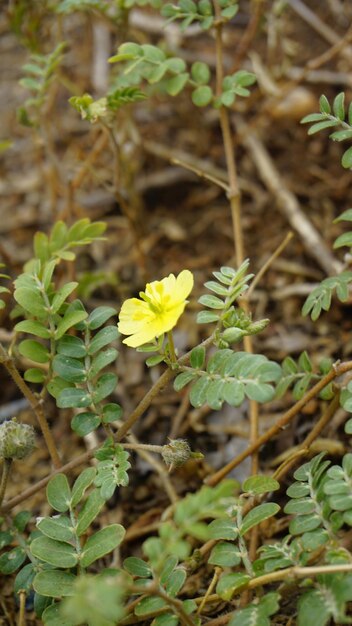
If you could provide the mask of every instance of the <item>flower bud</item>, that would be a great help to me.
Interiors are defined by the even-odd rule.
[[[35,432],[32,426],[23,424],[17,422],[16,418],[11,419],[13,420],[7,421],[0,425],[0,457],[7,459],[22,459],[31,454],[35,445]]]
[[[251,323],[249,327],[248,328],[248,334],[257,334],[259,333],[267,327],[270,321],[269,319],[264,319]]]
[[[171,465],[175,467],[180,466],[187,462],[191,456],[191,449],[187,441],[181,439],[171,440],[169,444],[164,446],[163,447],[161,454],[165,463],[171,466]]]
[[[246,331],[239,328],[234,327],[232,328],[227,328],[222,334],[222,339],[223,339],[229,343],[235,343],[241,340],[243,336],[244,336],[248,334]]]

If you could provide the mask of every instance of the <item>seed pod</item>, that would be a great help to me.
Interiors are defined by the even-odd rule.
[[[11,419],[13,420],[5,421],[0,427],[0,457],[7,459],[18,460],[23,459],[31,453],[35,445],[35,432],[32,426],[24,424],[18,423],[16,418]]]
[[[176,467],[181,466],[189,460],[191,456],[191,449],[187,441],[180,439],[170,440],[169,444],[164,446],[161,454],[165,463],[168,465]]]

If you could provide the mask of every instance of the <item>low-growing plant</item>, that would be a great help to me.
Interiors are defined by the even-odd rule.
[[[239,10],[237,1],[182,0],[161,6],[161,14],[169,22],[181,21],[183,30],[194,24],[215,34],[216,72],[199,60],[189,65],[161,44],[123,42],[109,62],[119,67],[107,94],[95,100],[91,94],[73,95],[69,101],[85,121],[102,125],[112,141],[116,172],[121,164],[121,147],[117,138],[118,116],[125,106],[144,101],[152,92],[173,97],[188,91],[195,107],[212,107],[220,119],[229,183],[201,174],[225,190],[229,198],[236,245],[236,268],[227,263],[214,272],[198,302],[197,324],[202,325],[204,339],[188,351],[177,350],[173,332],[191,297],[195,278],[189,269],[147,283],[140,296],[127,298],[118,309],[111,305],[94,307],[76,297],[80,282],[74,280],[77,249],[103,241],[106,223],[83,218],[69,225],[58,219],[48,233],[36,232],[33,255],[13,282],[13,339],[7,349],[0,344],[0,361],[28,401],[54,467],[45,477],[16,497],[5,499],[14,463],[25,463],[35,446],[34,428],[13,418],[0,425],[1,484],[0,574],[14,577],[14,591],[19,600],[22,626],[26,599],[32,599],[36,617],[47,626],[108,626],[147,623],[153,626],[198,626],[204,624],[267,626],[288,600],[299,626],[350,623],[348,602],[352,602],[352,555],[346,540],[346,529],[352,526],[352,455],[348,452],[334,465],[322,452],[299,466],[283,496],[283,479],[300,458],[311,455],[309,449],[339,405],[352,413],[351,361],[336,362],[323,357],[317,365],[305,350],[297,360],[287,356],[281,364],[253,350],[251,338],[267,328],[269,319],[253,319],[248,293],[254,275],[249,273],[250,261],[243,256],[239,193],[229,114],[238,97],[247,98],[256,76],[244,68],[224,76],[222,31]],[[178,497],[168,474],[207,455],[179,437],[157,444],[136,441],[132,429],[161,391],[172,381],[175,393],[188,394],[191,407],[220,411],[225,403],[233,408],[249,404],[254,435],[248,448],[220,470],[207,476],[201,488]],[[170,503],[137,551],[128,552],[128,529],[119,523],[110,523],[120,491],[128,487],[135,453],[140,454],[158,471]],[[315,397],[326,407],[313,430],[271,477],[255,471],[241,484],[227,476],[233,468],[272,439]],[[124,398],[118,403],[116,367],[121,343],[142,354],[147,367],[155,369],[154,383],[134,408],[123,412]],[[50,55],[35,55],[23,69],[27,75],[20,83],[35,94],[22,109],[22,121],[29,122],[28,107],[36,111],[35,122],[40,128],[43,108],[64,48],[60,43]],[[94,436],[94,448],[64,464],[45,411],[52,398],[59,410],[67,411],[76,437]],[[352,273],[347,270],[349,256],[343,273],[323,280],[308,296],[302,312],[314,321],[330,307],[334,290],[339,300],[348,301]],[[320,99],[320,113],[308,115],[302,122],[313,122],[310,134],[332,127],[342,126],[330,136],[335,142],[352,138],[351,104],[345,122],[344,94],[337,95],[331,108],[325,95]],[[144,6],[144,0],[110,3],[99,0],[61,0],[50,4],[57,16],[87,10],[113,21],[135,4]],[[259,405],[284,397],[292,403],[275,424],[260,436],[254,415]],[[43,518],[24,510],[11,514],[12,509],[46,487],[47,504]],[[334,248],[352,247],[351,232],[338,236]],[[1,294],[12,293],[8,275],[2,274]],[[342,165],[351,170],[351,147],[343,154]],[[124,198],[115,179],[115,192],[123,210]],[[352,209],[347,210],[335,221],[352,220]],[[352,434],[351,418],[345,423],[345,433]],[[223,614],[209,622],[209,613]],[[0,309],[11,305],[1,299]],[[134,218],[125,212],[134,229]],[[274,533],[282,537],[271,543]],[[67,477],[75,469],[75,478]]]

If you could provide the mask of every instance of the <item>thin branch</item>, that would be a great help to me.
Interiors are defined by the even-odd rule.
[[[0,507],[2,503],[4,498],[9,477],[12,465],[12,459],[8,458],[4,458],[3,461],[3,465],[0,486]]]

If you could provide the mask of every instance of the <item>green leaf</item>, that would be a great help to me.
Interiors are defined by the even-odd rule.
[[[345,96],[344,92],[340,92],[335,98],[333,102],[333,111],[336,117],[337,117],[342,121],[344,121],[345,117],[345,111],[344,104]]]
[[[235,406],[235,407],[239,406],[243,403],[245,396],[245,388],[243,383],[234,380],[230,382],[225,383],[223,390],[223,397],[226,402],[231,406]]]
[[[259,505],[255,507],[244,517],[240,530],[240,535],[242,536],[246,534],[250,529],[259,524],[265,520],[273,516],[280,510],[280,506],[275,503],[265,503]]]
[[[80,338],[73,336],[65,335],[58,341],[57,346],[57,353],[70,357],[77,358],[77,359],[82,358],[86,356],[86,350],[84,342]]]
[[[136,607],[134,611],[136,616],[141,616],[150,614],[153,615],[153,613],[167,605],[166,601],[161,598],[153,596],[142,598]]]
[[[37,321],[29,320],[25,320],[16,324],[15,327],[16,332],[25,332],[36,336],[41,338],[46,339],[50,338],[50,333],[48,329],[44,325]]]
[[[25,529],[32,515],[30,511],[27,511],[23,510],[25,511],[20,511],[15,517],[13,521],[13,525],[18,531],[22,533]]]
[[[101,375],[97,382],[93,393],[93,397],[94,403],[98,403],[105,398],[111,394],[114,390],[116,386],[117,382],[117,376],[112,373],[108,373]]]
[[[198,346],[192,350],[190,356],[190,364],[192,368],[197,369],[202,369],[204,365],[206,352],[204,347],[202,346]]]
[[[224,518],[222,519],[217,519],[211,522],[208,527],[209,537],[210,539],[214,539],[233,540],[237,538],[238,534],[238,530],[233,520],[229,518]]]
[[[73,586],[77,577],[70,573],[58,570],[47,570],[38,573],[35,577],[33,583],[34,590],[42,596],[48,596],[52,598],[58,598],[73,595],[74,591]]]
[[[274,491],[280,488],[280,483],[271,477],[260,475],[256,475],[249,478],[244,482],[242,487],[243,491],[251,494],[256,495],[267,493]]]
[[[61,607],[61,603],[49,604],[41,614],[41,618],[45,626],[75,626],[71,620],[65,618],[62,614]],[[36,596],[40,598],[43,596]]]
[[[301,537],[301,543],[304,550],[314,551],[326,544],[329,540],[329,535],[327,531],[323,528],[319,528],[315,530],[303,533]],[[332,516],[330,520],[332,526]],[[341,522],[340,526],[343,524]]]
[[[47,486],[46,491],[47,499],[51,507],[55,510],[61,512],[66,512],[69,508],[71,500],[71,492],[66,475],[62,473],[59,473],[50,480]]]
[[[114,348],[108,348],[97,354],[97,355],[93,360],[89,372],[89,378],[93,378],[95,376],[105,367],[117,359],[118,353]]]
[[[183,89],[185,86],[189,78],[189,74],[187,73],[182,73],[168,80],[166,84],[166,90],[169,95],[174,96],[178,95]]]
[[[0,556],[0,572],[6,575],[14,573],[23,563],[27,557],[25,550],[21,547],[17,547],[12,550],[8,551],[4,553]]]
[[[185,371],[177,375],[177,376],[174,381],[174,387],[175,391],[179,391],[182,389],[193,380],[196,376],[195,372],[189,371]]]
[[[103,417],[102,419],[103,423],[110,423],[116,421],[117,421],[121,418],[122,414],[122,407],[119,405],[115,403],[107,403],[103,408]]]
[[[338,125],[338,121],[336,120],[327,120],[325,121],[324,121],[313,124],[308,131],[308,135],[312,135],[325,129],[331,127]]]
[[[38,383],[43,383],[46,377],[45,372],[37,368],[30,368],[25,371],[24,376],[24,380],[27,382]]]
[[[150,578],[152,575],[152,570],[148,564],[143,560],[139,558],[131,556],[126,558],[123,563],[124,568],[131,574],[138,577],[143,578]]]
[[[11,545],[11,544],[13,541],[13,533],[9,531],[2,531],[4,532],[0,532],[0,549],[4,548],[6,546]]]
[[[81,536],[87,529],[97,516],[101,510],[105,503],[98,490],[94,490],[88,497],[83,507],[78,516],[77,521],[77,526],[76,531],[78,536]]]
[[[179,624],[179,620],[177,616],[173,615],[170,613],[164,613],[155,618],[151,624],[151,626],[178,626]]]
[[[57,400],[59,395],[63,389],[73,387],[73,384],[66,381],[57,376],[55,376],[47,383],[46,387],[49,393]]]
[[[219,314],[216,313],[211,311],[202,311],[198,313],[197,318],[197,323],[199,324],[217,322],[219,319]]]
[[[108,326],[103,328],[95,335],[90,344],[88,350],[88,355],[93,355],[104,347],[108,344],[114,341],[118,338],[119,334],[116,326]]]
[[[71,421],[71,426],[72,430],[78,434],[79,436],[83,437],[90,433],[100,426],[101,422],[101,417],[93,412],[82,412],[76,414]]]
[[[261,384],[254,382],[248,382],[245,386],[245,392],[247,397],[252,400],[256,401],[260,403],[264,403],[270,401],[273,397],[275,393],[274,389],[271,385],[267,384]]]
[[[183,586],[185,582],[187,575],[185,569],[181,567],[177,567],[170,575],[165,583],[165,589],[169,596],[174,597],[179,593]]]
[[[55,295],[52,301],[51,306],[51,313],[58,313],[62,305],[70,294],[75,290],[78,285],[78,282],[69,282],[59,289]]]
[[[304,594],[299,598],[298,605],[298,626],[318,626],[325,626],[330,622],[331,616],[330,608],[323,594],[318,589]]]
[[[330,114],[331,112],[331,108],[328,100],[326,96],[325,95],[321,95],[319,101],[320,109],[323,113]]]
[[[40,363],[46,363],[50,360],[50,356],[48,351],[46,347],[38,342],[30,339],[26,339],[19,344],[19,351],[21,355],[33,361]]]
[[[301,353],[301,354],[298,361],[299,367],[305,372],[312,372],[313,369],[312,364],[306,351],[305,351]]]
[[[106,306],[100,306],[93,310],[88,317],[87,321],[89,330],[95,330],[99,328],[109,319],[116,314],[116,310],[112,307]]]
[[[152,367],[157,365],[164,361],[164,356],[162,355],[156,355],[149,357],[146,359],[146,363],[147,367]]]
[[[37,526],[42,533],[46,536],[50,538],[69,543],[73,540],[74,536],[70,520],[66,517],[62,516],[58,516],[54,518],[45,517],[38,520]]]
[[[337,223],[341,221],[352,221],[352,208],[345,210],[343,213],[334,220],[334,223]]]
[[[56,340],[60,339],[68,330],[80,322],[86,319],[87,315],[85,311],[80,310],[72,311],[67,310],[63,318],[59,323],[56,330],[55,335]]]
[[[314,530],[320,526],[322,522],[321,517],[317,514],[311,514],[307,515],[300,515],[294,518],[290,521],[289,530],[290,534],[295,535],[301,535],[306,532]]]
[[[205,85],[200,86],[192,92],[192,100],[193,104],[199,107],[204,107],[208,105],[212,100],[213,94],[211,87]]]
[[[314,501],[310,498],[304,497],[306,498],[298,498],[291,500],[286,504],[284,508],[284,512],[288,514],[292,514],[303,515],[313,513],[315,510],[315,505]]]
[[[347,169],[351,169],[352,167],[352,147],[351,147],[346,151],[344,153],[341,162],[343,167]]]
[[[120,45],[118,49],[118,54],[114,56],[109,58],[109,62],[112,63],[119,62],[119,61],[132,59],[139,55],[141,51],[141,46],[137,44],[129,42],[127,42]]]
[[[191,404],[194,408],[198,408],[203,405],[206,401],[206,396],[208,387],[210,382],[210,378],[206,376],[201,376],[194,384],[191,389],[189,398]]]
[[[32,589],[33,581],[35,574],[33,563],[29,563],[22,568],[18,573],[15,580],[14,585],[14,590],[15,594],[19,594],[21,591],[25,591],[28,595]]]
[[[220,577],[216,587],[216,592],[223,600],[227,601],[231,600],[232,597],[236,591],[245,587],[248,583],[250,579],[250,576],[239,572],[234,573],[224,574]]]
[[[34,556],[49,564],[55,566],[53,567],[67,568],[75,567],[78,561],[78,556],[73,546],[69,544],[46,537],[40,537],[33,540],[31,544],[31,551]]]
[[[82,382],[86,381],[87,377],[87,373],[85,369],[84,364],[82,361],[60,354],[59,354],[54,357],[53,362],[53,368],[54,372],[64,380],[74,383]]]
[[[212,550],[209,558],[208,563],[222,567],[230,567],[238,565],[241,561],[240,551],[237,546],[233,544],[228,542],[223,541],[216,544],[216,546]]]
[[[14,293],[14,297],[17,302],[27,311],[34,316],[39,318],[43,318],[47,317],[47,312],[42,297],[39,292],[39,291],[25,287],[20,288],[16,288]]]
[[[209,67],[206,63],[200,62],[194,62],[191,67],[191,73],[192,79],[200,85],[205,85],[209,83],[211,76]]]
[[[209,294],[205,294],[199,298],[198,302],[204,306],[214,309],[216,309],[220,310],[224,309],[225,303],[221,299]]]
[[[93,467],[89,467],[84,469],[77,478],[72,488],[72,493],[71,504],[72,508],[76,507],[82,499],[87,489],[93,482],[95,478],[96,474],[96,469]]]
[[[112,551],[121,543],[125,534],[125,529],[119,524],[114,524],[105,527],[89,537],[84,546],[81,554],[80,561],[82,567],[87,567],[95,561]]]
[[[91,405],[92,399],[88,392],[85,390],[68,387],[60,392],[57,399],[57,406],[60,408],[83,408]]]
[[[227,7],[221,11],[221,16],[226,19],[229,20],[233,18],[237,13],[239,9],[239,6],[235,4]]]

